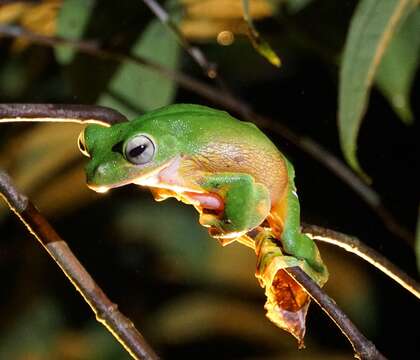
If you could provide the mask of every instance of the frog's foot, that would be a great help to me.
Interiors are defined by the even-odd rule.
[[[182,201],[187,202],[195,206],[200,214],[199,221],[200,224],[208,229],[210,236],[218,239],[223,246],[228,244],[235,240],[236,236],[229,237],[224,230],[223,224],[229,220],[223,220],[224,202],[220,195],[212,193],[204,193],[184,192],[182,195]]]
[[[217,239],[222,246],[226,246],[247,233],[247,229],[240,231],[234,231],[226,232],[226,225],[230,224],[230,219],[224,219],[223,216],[210,213],[203,212],[200,216],[199,222],[203,226],[208,228],[209,235]]]
[[[226,173],[214,175],[206,179],[202,186],[211,193],[220,195],[224,203],[224,210],[217,212],[205,211],[201,214],[200,223],[204,226],[208,227],[210,235],[218,239],[225,245],[244,235],[249,231],[258,226],[263,222],[269,213],[271,206],[271,202],[269,193],[266,187],[259,183],[255,183],[254,179],[250,175],[241,173]]]

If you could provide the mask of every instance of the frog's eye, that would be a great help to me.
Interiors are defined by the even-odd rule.
[[[155,152],[155,146],[152,140],[146,136],[142,135],[136,135],[130,139],[126,142],[124,150],[125,158],[130,162],[137,165],[149,163],[153,159]]]
[[[82,131],[79,136],[78,139],[78,147],[81,153],[85,156],[90,158],[90,155],[86,146],[84,135],[84,131]]]

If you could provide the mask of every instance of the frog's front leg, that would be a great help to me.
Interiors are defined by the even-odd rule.
[[[269,214],[271,206],[271,202],[268,189],[263,185],[255,182],[253,177],[247,174],[239,173],[222,173],[207,177],[201,184],[205,190],[216,194],[222,198],[224,202],[224,210],[220,213],[216,213],[207,211],[203,211],[200,217],[200,224],[209,228],[210,235],[219,239],[222,245],[226,245],[247,232],[261,224]]]

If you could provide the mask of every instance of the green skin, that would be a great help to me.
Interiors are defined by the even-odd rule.
[[[285,253],[306,261],[315,272],[327,274],[314,242],[300,232],[300,210],[294,182],[294,168],[273,144],[254,124],[238,121],[225,112],[198,105],[178,104],[153,111],[132,121],[107,127],[89,124],[81,138],[84,153],[91,158],[86,167],[87,182],[89,187],[99,192],[132,183],[151,188],[160,201],[170,196],[194,205],[200,213],[200,223],[209,228],[210,234],[219,239],[225,244],[239,238],[260,225],[270,223],[271,216],[284,202],[286,209],[282,214],[280,240]],[[154,143],[154,154],[146,163],[139,165],[129,161],[127,151],[130,141],[139,134],[147,136]]]

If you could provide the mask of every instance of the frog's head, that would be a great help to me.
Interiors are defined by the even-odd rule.
[[[132,183],[143,185],[151,185],[160,171],[170,165],[180,152],[179,143],[166,122],[157,123],[152,119],[143,122],[141,118],[136,120],[107,127],[96,125],[88,125],[79,137],[79,150],[90,159],[86,167],[87,185],[92,189],[98,192],[104,192],[112,188]]]

